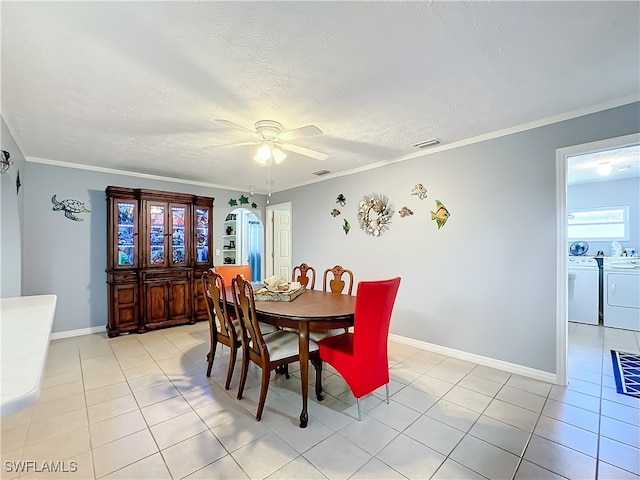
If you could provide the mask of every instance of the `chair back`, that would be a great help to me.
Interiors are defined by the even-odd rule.
[[[226,285],[223,277],[218,273],[210,269],[202,273],[202,284],[204,296],[206,302],[209,319],[211,336],[216,335],[226,337],[233,341],[237,341],[237,335],[229,316],[225,299],[226,291]]]
[[[253,288],[249,280],[244,279],[240,274],[232,279],[232,284],[233,298],[237,317],[240,321],[242,333],[242,340],[243,350],[248,354],[250,359],[261,364],[269,360],[269,353],[264,341],[255,309],[255,304]]]
[[[353,284],[353,274],[350,270],[346,269],[339,265],[337,265],[332,268],[325,270],[323,276],[323,292],[343,293],[343,292],[347,286],[347,294],[351,296]],[[345,274],[347,278],[347,282],[342,278]],[[330,273],[334,278],[327,278]]]
[[[363,376],[372,376],[367,383],[375,385],[371,390],[389,382],[389,375],[387,349],[389,327],[393,308],[399,287],[401,277],[396,277],[388,280],[370,281],[363,281],[358,283],[356,295],[356,303],[354,321],[353,355],[355,362],[365,366],[362,370]]]
[[[232,280],[235,276],[240,275],[244,276],[245,279],[250,282],[252,277],[252,271],[250,265],[220,265],[214,267],[214,270],[223,277],[224,281],[227,286],[232,286]]]
[[[292,273],[292,281],[296,281],[300,283],[306,289],[314,289],[315,283],[315,269],[305,263],[303,263],[298,266],[294,266]]]

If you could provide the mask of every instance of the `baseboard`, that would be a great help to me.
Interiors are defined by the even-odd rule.
[[[441,354],[493,368],[541,381],[554,384],[558,383],[556,374],[551,373],[499,360],[445,347],[393,334],[389,334],[389,340],[414,347],[419,349]]]
[[[98,326],[87,328],[73,330],[69,330],[60,332],[55,332],[51,334],[50,339],[53,340],[66,338],[80,336],[102,332],[106,331],[106,328],[103,324],[102,326]]]

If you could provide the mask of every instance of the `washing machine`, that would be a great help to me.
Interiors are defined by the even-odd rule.
[[[569,256],[567,261],[568,283],[568,321],[595,325],[599,325],[599,268],[596,259],[592,257],[580,256]]]
[[[603,312],[603,324],[606,326],[631,330],[640,331],[640,257],[605,257],[603,268],[604,283]]]

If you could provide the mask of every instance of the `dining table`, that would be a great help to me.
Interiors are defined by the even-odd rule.
[[[356,301],[355,296],[309,289],[305,289],[303,293],[290,301],[263,301],[255,300],[255,306],[259,321],[271,324],[280,327],[286,327],[297,331],[299,339],[299,357],[301,384],[302,410],[300,416],[300,427],[305,428],[308,423],[308,412],[307,408],[309,384],[308,380],[309,362],[309,331],[319,332],[353,326]],[[232,297],[228,291],[227,298],[227,303],[233,303]],[[263,285],[254,285],[255,290]],[[318,400],[323,399],[318,391]]]

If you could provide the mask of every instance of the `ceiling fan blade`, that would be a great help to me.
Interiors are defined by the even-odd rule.
[[[263,142],[259,141],[248,141],[246,142],[240,142],[225,144],[212,145],[203,147],[204,149],[208,149],[222,147],[242,146],[253,145],[257,145]]]
[[[285,143],[279,143],[279,146],[284,150],[296,153],[322,161],[326,160],[328,157],[328,155],[320,152],[303,147],[298,145]]]
[[[282,140],[287,141],[293,140],[299,138],[316,136],[322,134],[322,131],[317,127],[313,125],[309,125],[297,128],[284,131],[280,133],[278,137]]]
[[[237,129],[249,133],[254,136],[258,136],[259,137],[258,133],[254,130],[249,129],[245,127],[230,121],[222,119],[214,119],[214,122],[227,126],[229,128]]]

